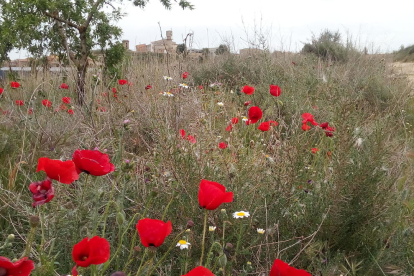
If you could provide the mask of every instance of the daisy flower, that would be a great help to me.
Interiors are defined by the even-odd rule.
[[[185,83],[181,83],[183,84],[179,84],[179,87],[188,88],[189,88],[187,84]]]
[[[216,227],[217,226],[209,226],[209,231],[211,232],[215,231]]]
[[[260,234],[264,234],[265,232],[265,230],[261,228],[257,228],[257,233]]]
[[[245,211],[239,211],[234,213],[233,212],[233,217],[237,219],[240,218],[248,217],[250,216],[249,212]]]
[[[179,240],[176,246],[176,247],[180,247],[181,250],[186,249],[188,249],[191,244],[184,240]]]
[[[171,97],[175,97],[173,96],[175,95],[170,92],[160,92],[161,95]]]
[[[169,80],[167,81],[172,80],[172,77],[167,76],[163,76],[164,80]]]
[[[242,119],[243,122],[247,122],[248,120],[248,118],[244,116]]]
[[[218,102],[217,105],[222,106],[220,107],[224,106],[224,103],[223,102]]]

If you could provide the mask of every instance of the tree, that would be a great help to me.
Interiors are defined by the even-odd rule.
[[[85,79],[88,66],[88,59],[91,55],[91,50],[98,47],[102,49],[112,46],[121,35],[123,31],[113,24],[124,17],[119,8],[115,8],[111,3],[123,1],[117,0],[57,0],[53,1],[45,0],[0,0],[0,41],[8,41],[8,44],[0,46],[0,63],[8,58],[8,53],[14,48],[27,49],[32,56],[43,56],[47,51],[65,58],[77,69],[77,82],[78,102],[81,106],[85,100]],[[149,0],[133,0],[134,5],[143,8],[148,4]],[[192,5],[185,0],[179,0],[178,5],[183,8],[193,9]],[[171,9],[171,0],[159,0],[165,8]],[[112,11],[108,13],[104,12],[104,7],[112,7]]]
[[[222,44],[216,49],[215,53],[216,55],[220,55],[225,54],[230,52],[229,47],[227,45],[223,44]]]
[[[187,49],[187,48],[185,43],[181,43],[183,44],[178,44],[176,50],[177,54],[183,54],[185,57]]]

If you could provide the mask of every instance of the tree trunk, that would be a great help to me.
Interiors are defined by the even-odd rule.
[[[88,61],[87,41],[86,28],[82,26],[78,28],[80,36],[81,52],[81,57],[78,64],[77,69],[77,85],[78,99],[78,103],[82,106],[85,102],[85,84]]]

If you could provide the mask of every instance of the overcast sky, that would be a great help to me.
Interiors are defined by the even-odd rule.
[[[352,40],[361,48],[367,46],[370,50],[385,52],[396,50],[402,45],[406,46],[414,44],[414,0],[395,0],[391,1],[379,0],[234,0],[188,0],[195,6],[195,10],[182,10],[176,3],[171,10],[165,10],[158,0],[151,0],[145,9],[134,7],[131,2],[125,0],[121,8],[127,14],[118,24],[124,31],[122,38],[130,41],[132,51],[136,44],[147,43],[162,38],[158,22],[160,23],[164,37],[167,30],[173,30],[173,40],[180,44],[188,33],[193,33],[193,48],[215,47],[224,42],[231,42],[234,51],[250,46],[247,41],[258,42],[256,33],[262,34],[270,50],[298,51],[303,47],[303,42],[307,42],[313,34],[318,35],[323,29],[339,30],[345,40],[348,35],[352,35]],[[24,52],[11,54],[11,58],[24,58]]]

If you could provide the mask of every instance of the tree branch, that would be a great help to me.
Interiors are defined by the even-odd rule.
[[[68,45],[67,41],[67,37],[61,22],[57,20],[56,19],[56,23],[58,27],[59,33],[62,39],[62,43],[67,53],[69,60],[70,60],[76,64],[76,60],[73,52],[70,51]]]
[[[89,25],[95,12],[96,11],[98,6],[104,2],[104,0],[97,0],[93,5],[86,21],[85,20],[85,24],[83,26],[86,28],[88,28]]]
[[[67,25],[77,29],[79,29],[80,26],[77,25],[67,20],[61,18],[56,14],[52,14],[48,12],[44,11],[43,10],[43,14],[60,22],[63,23],[67,24]]]

